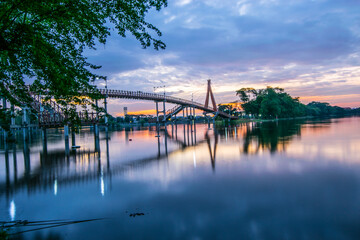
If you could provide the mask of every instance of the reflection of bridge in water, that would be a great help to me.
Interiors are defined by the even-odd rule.
[[[263,124],[257,123],[249,123],[240,128],[235,127],[225,128],[225,131],[210,131],[206,128],[197,130],[196,124],[173,124],[164,126],[164,128],[153,127],[148,130],[155,131],[160,137],[153,140],[157,141],[157,151],[151,156],[125,162],[121,164],[110,161],[109,150],[109,138],[107,135],[105,139],[106,154],[101,155],[99,138],[94,138],[94,150],[85,150],[75,149],[71,151],[47,151],[47,147],[46,140],[43,144],[43,150],[40,154],[39,163],[33,170],[30,161],[30,151],[26,140],[23,146],[24,170],[20,175],[17,169],[19,163],[17,159],[15,143],[9,147],[5,146],[5,152],[0,154],[5,157],[5,164],[6,178],[5,182],[0,183],[0,195],[4,195],[9,196],[18,191],[26,190],[30,193],[44,189],[57,188],[57,184],[67,185],[90,181],[98,180],[102,186],[105,179],[111,180],[111,176],[123,174],[133,170],[139,170],[152,163],[159,161],[167,160],[169,156],[173,156],[189,147],[206,144],[208,149],[212,169],[215,171],[215,166],[217,147],[220,137],[226,142],[228,138],[241,142],[240,153],[245,154],[256,154],[260,151],[267,149],[271,153],[284,150],[294,136],[301,136],[301,126],[298,121],[286,121],[280,125],[276,122],[268,122]],[[177,148],[173,150],[173,145],[168,149],[168,143],[176,144]],[[8,156],[12,154],[13,160],[13,167]],[[125,131],[125,138],[129,141],[128,131]],[[77,171],[72,171],[75,165]],[[238,138],[238,134],[241,130],[240,138]],[[160,138],[163,140],[160,144]]]
[[[206,142],[209,149],[212,168],[215,169],[215,154],[217,142],[217,135],[215,130],[215,144],[214,153],[211,149],[210,142],[211,135],[207,129],[202,139],[197,139],[196,124],[182,124],[182,132],[178,128],[178,124],[167,125],[162,129],[156,127],[157,139],[157,153],[156,155],[134,160],[120,164],[111,164],[109,153],[109,136],[107,135],[105,139],[106,143],[106,165],[104,159],[101,159],[100,140],[95,138],[94,150],[84,150],[80,149],[48,151],[47,149],[46,136],[44,139],[43,146],[43,150],[40,154],[40,161],[36,168],[32,169],[30,162],[30,152],[28,144],[24,141],[23,151],[24,159],[24,172],[20,178],[18,176],[16,153],[16,144],[12,144],[12,152],[5,145],[5,158],[6,182],[0,185],[0,195],[6,194],[8,197],[14,193],[21,190],[27,190],[28,194],[40,190],[52,188],[57,188],[57,184],[66,185],[96,180],[98,179],[102,184],[106,178],[111,179],[112,176],[117,175],[133,170],[140,169],[147,165],[160,160],[166,160],[169,156],[185,150],[188,147],[200,145]],[[169,152],[168,149],[168,141],[177,144],[178,148]],[[13,159],[13,174],[10,173],[10,164],[9,153],[12,153]],[[164,138],[164,143],[161,145],[160,138]],[[13,176],[13,181],[9,180],[11,175]]]

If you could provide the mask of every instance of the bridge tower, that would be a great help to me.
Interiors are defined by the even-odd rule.
[[[210,95],[213,106],[214,112],[217,112],[218,111],[214,96],[211,88],[211,81],[209,78],[208,83],[207,92],[206,94],[205,107],[208,108],[209,102],[209,95]]]

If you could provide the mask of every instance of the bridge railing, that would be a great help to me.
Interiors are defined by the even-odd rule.
[[[172,103],[184,105],[194,106],[199,108],[202,109],[206,109],[211,110],[210,108],[206,108],[203,104],[197,102],[191,101],[185,99],[169,96],[164,95],[162,94],[150,93],[139,91],[114,90],[108,89],[99,89],[102,95],[106,95],[106,94],[110,97],[120,97],[139,98],[152,100],[159,101],[166,101]]]

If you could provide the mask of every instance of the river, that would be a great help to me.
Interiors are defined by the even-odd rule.
[[[343,118],[244,123],[236,126],[220,126],[208,128],[207,124],[186,125],[182,124],[163,126],[158,134],[155,127],[112,128],[107,134],[101,130],[99,142],[95,141],[93,129],[83,129],[75,134],[76,149],[71,149],[71,138],[69,152],[65,151],[64,136],[61,129],[48,129],[45,142],[41,132],[32,132],[29,141],[23,141],[20,135],[16,144],[0,142],[0,221],[13,221],[17,220],[40,221],[58,220],[67,221],[98,219],[94,221],[57,225],[31,225],[11,228],[9,233],[29,231],[18,235],[13,235],[14,239],[211,239],[360,239],[360,117]],[[46,226],[51,226],[43,230],[28,231]]]

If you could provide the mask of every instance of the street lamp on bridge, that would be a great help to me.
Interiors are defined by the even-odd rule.
[[[167,86],[164,85],[162,86],[160,86],[154,87],[154,92],[158,89],[159,89],[163,88],[164,92],[164,98],[166,101],[165,87]]]

